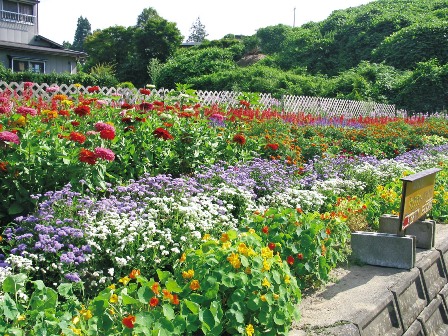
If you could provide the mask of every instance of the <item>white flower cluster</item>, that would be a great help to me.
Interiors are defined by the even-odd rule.
[[[12,269],[9,267],[0,267],[0,289],[2,288],[2,285],[4,281],[8,276],[13,275]],[[3,301],[4,295],[4,293],[0,290],[0,301]]]
[[[274,207],[300,208],[306,212],[319,211],[320,207],[324,204],[326,197],[322,194],[316,191],[299,189],[299,187],[295,188],[287,188],[284,190],[275,192],[271,195],[264,196],[258,200],[260,206],[259,210],[266,210],[267,208]]]
[[[344,196],[357,194],[365,188],[365,183],[361,181],[352,179],[347,180],[339,178],[331,178],[324,181],[318,181],[312,186],[311,190],[316,191],[322,194],[329,196],[344,197]]]

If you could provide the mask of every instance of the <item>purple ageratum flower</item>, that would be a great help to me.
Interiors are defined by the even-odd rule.
[[[81,279],[78,274],[79,273],[73,272],[75,273],[68,273],[64,275],[64,278],[72,282],[80,282],[81,280]]]
[[[1,132],[0,133],[0,141],[7,142],[11,142],[17,144],[17,145],[21,143],[20,142],[18,135],[17,137],[17,134],[7,131],[3,131]]]
[[[95,148],[94,152],[97,157],[103,159],[103,160],[112,161],[115,159],[115,154],[109,149],[100,147],[96,147],[98,148]]]
[[[37,111],[34,109],[29,107],[23,106],[19,106],[16,111],[17,113],[22,115],[23,116],[29,115],[33,116],[37,115]]]

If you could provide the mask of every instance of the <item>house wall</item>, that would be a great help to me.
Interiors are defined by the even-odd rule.
[[[7,20],[3,20],[0,15],[0,40],[11,42],[28,44],[33,40],[35,35],[38,35],[38,31],[37,4],[35,4],[33,9],[35,17],[33,24],[28,24],[17,22],[12,22]],[[3,0],[0,0],[0,10],[2,7]]]
[[[0,62],[7,68],[11,68],[10,60],[11,56],[29,58],[45,61],[45,73],[53,73],[51,72],[61,73],[65,72],[72,73],[76,73],[76,60],[74,57],[55,55],[44,54],[31,52],[30,51],[24,52],[12,50],[0,50]]]

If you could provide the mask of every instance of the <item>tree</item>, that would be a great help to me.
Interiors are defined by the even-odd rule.
[[[87,18],[83,18],[82,16],[78,18],[77,27],[75,34],[74,39],[72,46],[73,51],[74,50],[81,51],[85,51],[84,48],[84,42],[87,37],[87,36],[91,35],[91,26]]]
[[[199,17],[198,17],[190,29],[190,34],[187,40],[187,42],[202,42],[208,34],[207,34],[205,29],[205,25],[202,24]]]
[[[128,74],[130,65],[131,67],[130,55],[134,53],[134,45],[133,38],[135,27],[112,26],[103,30],[95,30],[91,35],[87,37],[84,43],[84,47],[89,56],[86,66],[86,68],[90,69],[98,64],[110,64],[115,65],[116,74],[118,81],[129,81]]]
[[[180,32],[175,23],[170,22],[158,16],[159,17],[152,17],[145,22],[141,27],[136,27],[134,37],[135,52],[132,59],[133,66],[132,70],[129,74],[132,78],[132,82],[137,85],[145,85],[149,79],[147,71],[147,67],[151,59],[155,58],[164,63],[176,50],[182,41],[183,37]]]
[[[144,9],[137,19],[137,23],[136,26],[142,28],[148,20],[155,18],[161,18],[155,9],[151,7],[147,7],[149,8]]]

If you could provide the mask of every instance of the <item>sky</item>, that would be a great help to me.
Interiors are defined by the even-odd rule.
[[[311,21],[321,21],[328,17],[334,10],[350,8],[371,2],[375,0],[272,0],[268,1],[258,0],[226,0],[222,1],[204,0],[129,0],[125,1],[111,0],[40,0],[39,7],[39,34],[57,43],[61,44],[65,41],[72,43],[76,32],[78,18],[81,16],[88,19],[92,30],[103,29],[116,25],[127,27],[135,25],[139,14],[146,8],[151,7],[155,9],[162,18],[175,23],[186,40],[190,34],[190,29],[198,17],[204,26],[210,40],[222,39],[226,34],[245,35],[254,35],[258,29],[279,24],[300,26]]]

